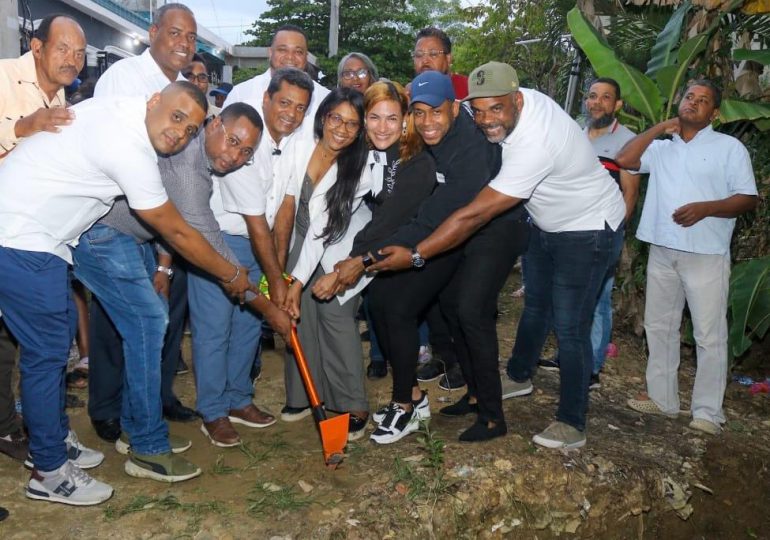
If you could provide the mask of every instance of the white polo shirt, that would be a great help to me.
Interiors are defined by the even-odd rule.
[[[295,156],[295,144],[301,144],[303,134],[292,133],[277,144],[265,126],[254,157],[254,163],[243,167],[221,178],[216,178],[216,194],[212,199],[212,207],[222,230],[228,233],[248,237],[246,225],[242,215],[264,215],[270,228],[274,226],[276,214],[286,195],[295,196],[298,183],[294,177],[295,167],[291,166]],[[264,120],[264,114],[261,104],[256,108]]]
[[[680,207],[689,203],[724,199],[737,194],[757,195],[754,173],[748,152],[737,138],[714,131],[711,126],[707,126],[688,142],[683,141],[679,135],[673,135],[672,140],[654,140],[641,156],[640,173],[650,173],[642,214],[636,237],[646,242],[690,253],[723,255],[729,252],[730,242],[735,222],[734,218],[707,217],[690,227],[683,227],[673,221],[672,214]]]
[[[80,235],[109,211],[115,198],[125,194],[131,208],[139,210],[157,208],[168,200],[158,170],[156,153],[150,141],[145,127],[146,101],[139,97],[96,98],[85,101],[73,107],[76,117],[72,124],[61,128],[61,133],[39,132],[21,142],[0,166],[0,246],[23,250],[53,253],[71,264],[72,260],[68,246],[76,246]]]
[[[234,87],[227,97],[223,107],[236,102],[244,102],[250,104],[258,110],[261,110],[264,94],[267,90],[272,76],[270,67],[265,72],[239,84]],[[302,123],[297,131],[312,135],[315,115],[321,102],[329,94],[330,90],[313,81],[314,88],[309,105]]]
[[[606,222],[615,231],[625,216],[625,205],[620,191],[617,185],[600,163],[590,142],[576,122],[549,97],[532,89],[521,89],[523,96],[523,107],[516,127],[502,143],[502,166],[500,172],[489,184],[491,188],[508,196],[526,200],[526,207],[535,225],[542,230],[553,233],[570,231],[603,230]]]
[[[97,81],[94,91],[94,97],[107,96],[133,96],[140,95],[147,101],[152,95],[162,90],[171,82],[161,70],[150,53],[150,49],[148,47],[141,55],[122,59],[111,65]],[[181,82],[186,80],[180,72],[176,80]]]

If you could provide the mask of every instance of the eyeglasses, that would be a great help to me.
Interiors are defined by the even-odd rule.
[[[423,50],[416,50],[412,52],[412,57],[415,59],[421,59],[426,56],[430,57],[431,59],[435,59],[444,54],[445,54],[445,51],[432,49],[427,51]]]
[[[243,165],[250,165],[254,163],[254,148],[245,146],[243,146],[241,141],[236,136],[229,134],[225,126],[224,121],[221,121],[220,126],[221,124],[227,145],[232,148],[240,148],[239,151],[242,156],[247,158]]]
[[[204,73],[195,74],[191,72],[184,74],[184,77],[190,82],[196,81],[201,82],[209,82],[208,74]]]
[[[362,68],[357,70],[348,70],[342,71],[341,76],[344,80],[351,80],[357,78],[363,80],[369,76],[369,70],[365,68]]]
[[[329,124],[332,128],[337,128],[344,125],[347,132],[357,132],[360,128],[361,124],[359,121],[351,120],[345,121],[341,115],[334,113],[328,113],[326,118]]]

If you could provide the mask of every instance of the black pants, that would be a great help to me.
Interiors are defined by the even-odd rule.
[[[13,377],[16,361],[16,344],[8,332],[1,318],[0,319],[0,436],[5,436],[17,430],[20,426],[17,419],[14,394],[12,384]]]
[[[419,334],[418,329],[422,318],[441,292],[450,281],[460,259],[461,252],[456,250],[431,260],[421,269],[412,269],[400,272],[379,274],[369,285],[370,307],[375,328],[385,358],[391,363],[393,375],[393,387],[392,400],[401,403],[409,403],[411,399],[411,388],[417,385],[415,372],[419,350]]]
[[[124,362],[122,339],[96,297],[92,295],[89,317],[89,395],[88,410],[91,420],[119,419],[121,416]],[[173,391],[173,384],[178,362],[187,309],[187,274],[184,264],[176,264],[172,265],[175,273],[170,285],[169,310],[169,323],[162,353],[161,366],[161,399],[164,407],[173,405],[177,399]]]
[[[529,234],[528,224],[523,220],[514,220],[508,215],[491,222],[472,237],[464,246],[460,263],[447,288],[441,296],[441,306],[447,318],[454,342],[454,348],[468,388],[468,394],[477,398],[479,407],[479,418],[480,422],[503,421],[501,381],[498,366],[498,342],[496,324],[497,301],[499,294],[517,259],[527,249]]]
[[[447,321],[441,309],[439,301],[434,301],[425,314],[425,319],[427,323],[429,331],[429,340],[434,356],[438,355],[444,363],[445,369],[448,369],[458,362],[451,331]]]

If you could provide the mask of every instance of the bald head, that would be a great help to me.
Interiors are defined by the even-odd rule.
[[[162,92],[154,94],[148,102],[145,123],[150,140],[157,153],[163,155],[172,155],[181,151],[197,132],[206,115],[208,105],[204,95],[197,87],[186,81],[181,81],[170,84],[164,88]]]

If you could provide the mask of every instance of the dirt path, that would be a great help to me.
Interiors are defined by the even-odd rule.
[[[463,393],[441,391],[434,382],[427,385],[434,414],[429,434],[412,436],[394,445],[381,447],[365,441],[350,444],[345,465],[334,473],[323,468],[319,441],[310,418],[291,424],[281,422],[264,430],[239,429],[246,444],[240,449],[218,449],[207,443],[196,424],[171,424],[171,430],[194,441],[188,457],[205,469],[201,478],[173,486],[129,478],[122,470],[124,459],[92,432],[84,409],[70,410],[72,422],[84,443],[103,450],[108,458],[93,474],[115,486],[116,496],[99,507],[81,509],[27,500],[22,492],[29,473],[11,461],[0,457],[0,504],[10,509],[11,517],[0,525],[0,538],[162,538],[229,539],[372,538],[666,538],[770,538],[770,450],[770,398],[766,395],[750,396],[746,389],[731,383],[725,400],[729,421],[724,434],[716,439],[688,429],[688,419],[644,418],[625,407],[625,400],[643,389],[644,357],[640,340],[615,332],[620,356],[608,361],[601,389],[591,394],[587,447],[568,453],[542,450],[531,444],[531,436],[545,426],[555,410],[558,393],[558,374],[539,371],[533,396],[504,402],[510,434],[489,444],[467,445],[457,442],[457,434],[469,425],[469,419],[440,418],[435,411]],[[258,383],[256,403],[278,413],[283,404],[282,357],[274,352],[266,353],[264,375]],[[509,354],[522,302],[509,296],[519,283],[514,273],[500,301],[501,357]],[[388,379],[368,385],[372,408],[386,401],[391,384]],[[190,374],[178,377],[177,388],[186,403],[193,403],[193,380]],[[692,360],[683,360],[681,386],[686,400],[694,372]]]

